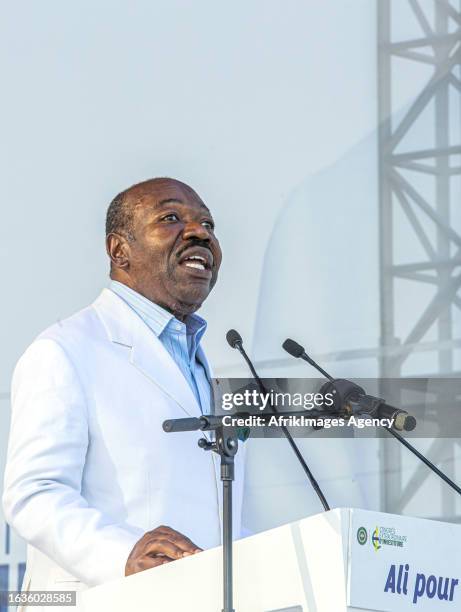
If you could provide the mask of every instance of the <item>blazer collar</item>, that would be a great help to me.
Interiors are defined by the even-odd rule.
[[[127,303],[112,291],[108,289],[104,289],[93,305],[97,312],[111,341],[130,348],[130,362],[167,395],[176,402],[187,415],[195,417],[201,416],[201,411],[195,396],[179,368],[171,356],[157,337]],[[204,365],[207,372],[211,377],[210,368],[203,351],[200,346],[196,354]]]

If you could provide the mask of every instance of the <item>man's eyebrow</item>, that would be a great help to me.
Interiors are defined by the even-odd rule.
[[[175,197],[171,198],[168,198],[161,200],[157,202],[156,207],[164,206],[173,203],[185,204],[185,202],[178,198],[173,198]],[[204,203],[200,203],[200,207],[204,208],[207,212],[210,212],[208,208]]]
[[[184,203],[181,199],[175,198],[168,198],[161,200],[156,204],[159,206],[168,205],[166,204],[174,203],[178,203],[182,204]]]

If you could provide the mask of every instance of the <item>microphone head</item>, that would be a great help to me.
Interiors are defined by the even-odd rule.
[[[234,349],[238,347],[239,345],[242,346],[243,342],[242,338],[238,332],[234,329],[230,329],[226,334],[226,339],[229,345]]]
[[[299,344],[293,340],[291,339],[286,339],[282,345],[283,349],[291,355],[296,358],[300,358],[305,352],[304,348]]]
[[[399,431],[410,431],[414,430],[417,424],[415,417],[414,416],[401,412],[396,415],[394,423],[394,428]]]

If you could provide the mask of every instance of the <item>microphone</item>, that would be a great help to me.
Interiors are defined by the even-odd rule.
[[[349,380],[343,379],[335,379],[324,384],[319,392],[324,393],[332,393],[334,398],[334,406],[339,410],[347,410],[354,412],[354,408],[358,408],[358,412],[368,414],[373,417],[393,419],[393,427],[398,431],[412,431],[416,426],[416,419],[406,411],[392,406],[386,403],[385,400],[367,394],[363,388]]]
[[[394,428],[400,431],[411,431],[415,429],[417,423],[416,418],[403,410],[395,408],[385,403],[380,406],[379,411],[380,417],[385,418],[389,418],[394,419]]]
[[[323,506],[325,511],[331,510],[326,499],[317,482],[302,456],[300,451],[287,428],[282,425],[281,428],[284,434],[309,480],[313,488],[320,500]],[[234,349],[238,350],[245,360],[259,388],[260,392],[266,394],[268,393],[262,381],[258,375],[254,367],[243,346],[243,341],[240,335],[235,329],[232,329],[227,332],[226,337],[228,344]],[[270,402],[270,406],[273,412],[278,413],[275,407]]]
[[[354,387],[359,390],[359,397],[368,402],[378,402],[381,410],[385,417],[391,413],[395,415],[399,426],[410,432],[416,425],[416,419],[404,411],[385,404],[384,400],[371,396],[367,396],[362,388],[349,381],[340,379],[335,380],[329,375],[313,360],[306,354],[304,348],[293,340],[287,339],[282,346],[288,353],[297,358],[301,357],[328,378],[330,382],[325,384],[322,389],[328,385],[333,386],[345,384],[347,390],[347,385]],[[455,483],[426,457],[421,453],[396,431],[389,427],[383,427],[429,468],[455,491],[461,495],[461,488]],[[394,429],[397,425],[394,421]]]
[[[251,372],[253,377],[256,381],[261,392],[266,394],[267,392],[252,363],[243,347],[243,341],[241,335],[234,329],[230,329],[226,334],[226,339],[231,348],[238,350],[245,360]]]
[[[301,358],[307,362],[320,372],[324,376],[331,381],[335,380],[327,372],[306,354],[304,347],[303,347],[292,339],[286,339],[282,345],[285,351],[291,355],[296,358]]]
[[[282,345],[285,351],[286,351],[294,357],[299,358],[304,355],[306,355],[303,347],[295,341],[291,339],[287,338]]]
[[[304,347],[291,339],[287,339],[282,345],[285,351],[297,358],[301,358],[306,361],[331,381],[322,386],[321,393],[333,393],[335,400],[335,407],[339,410],[344,410],[345,405],[349,404],[356,405],[364,412],[373,416],[380,418],[389,418],[394,419],[393,427],[399,431],[412,431],[416,426],[416,419],[407,412],[389,405],[383,399],[374,397],[366,394],[364,389],[352,382],[344,379],[334,379],[310,357],[306,353]]]
[[[226,334],[226,339],[228,343],[233,349],[238,348],[238,346],[243,347],[243,341],[241,335],[234,329],[230,329]]]

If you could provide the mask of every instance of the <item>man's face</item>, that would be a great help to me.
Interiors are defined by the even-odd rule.
[[[152,301],[166,308],[177,316],[182,317],[196,311],[206,298],[216,282],[222,256],[218,240],[214,234],[214,223],[210,212],[196,193],[188,185],[169,179],[149,182],[132,195],[134,208],[133,240],[127,243],[128,272],[131,287]]]

